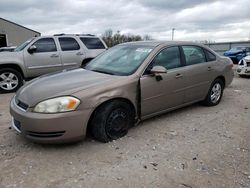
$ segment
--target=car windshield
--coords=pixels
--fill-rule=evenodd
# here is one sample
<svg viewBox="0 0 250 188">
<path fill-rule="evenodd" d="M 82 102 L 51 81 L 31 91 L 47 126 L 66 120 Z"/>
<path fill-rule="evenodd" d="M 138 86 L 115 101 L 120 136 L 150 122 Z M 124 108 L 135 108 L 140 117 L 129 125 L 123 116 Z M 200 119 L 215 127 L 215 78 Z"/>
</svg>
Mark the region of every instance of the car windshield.
<svg viewBox="0 0 250 188">
<path fill-rule="evenodd" d="M 247 49 L 244 47 L 233 47 L 235 48 L 231 48 L 230 51 L 235 51 Z"/>
<path fill-rule="evenodd" d="M 34 38 L 32 38 L 28 40 L 21 44 L 20 46 L 16 47 L 14 51 L 18 52 L 19 51 L 23 50 L 28 44 L 34 40 Z"/>
<path fill-rule="evenodd" d="M 135 72 L 138 68 L 143 62 L 149 54 L 152 51 L 153 47 L 137 45 L 129 45 L 131 46 L 125 45 L 120 45 L 122 46 L 117 46 L 110 49 L 88 63 L 85 67 L 85 69 L 103 73 L 123 76 L 130 75 Z"/>
</svg>

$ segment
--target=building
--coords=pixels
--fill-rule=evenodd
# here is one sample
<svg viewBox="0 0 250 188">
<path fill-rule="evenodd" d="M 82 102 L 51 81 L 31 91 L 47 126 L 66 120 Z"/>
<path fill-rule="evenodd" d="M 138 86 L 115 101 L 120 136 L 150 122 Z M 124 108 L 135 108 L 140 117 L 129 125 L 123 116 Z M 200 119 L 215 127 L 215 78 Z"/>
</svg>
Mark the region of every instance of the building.
<svg viewBox="0 0 250 188">
<path fill-rule="evenodd" d="M 20 25 L 2 18 L 0 18 L 0 47 L 13 46 L 17 46 L 24 42 L 30 38 L 35 36 L 39 36 L 42 35 L 38 32 Z"/>
</svg>

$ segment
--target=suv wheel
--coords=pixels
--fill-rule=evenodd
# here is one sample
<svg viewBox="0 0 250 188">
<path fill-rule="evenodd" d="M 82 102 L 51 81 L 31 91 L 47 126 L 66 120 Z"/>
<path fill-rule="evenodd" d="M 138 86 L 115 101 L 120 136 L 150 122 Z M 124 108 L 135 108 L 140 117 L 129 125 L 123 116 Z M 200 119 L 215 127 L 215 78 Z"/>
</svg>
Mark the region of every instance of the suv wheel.
<svg viewBox="0 0 250 188">
<path fill-rule="evenodd" d="M 135 119 L 135 115 L 133 111 L 129 105 L 125 102 L 121 101 L 112 101 L 99 107 L 94 113 L 94 115 L 90 125 L 91 127 L 91 132 L 94 138 L 102 142 L 108 142 L 112 140 L 115 140 L 126 135 L 128 131 L 129 127 L 133 125 Z"/>
<path fill-rule="evenodd" d="M 5 93 L 14 92 L 19 89 L 22 85 L 23 84 L 23 80 L 22 76 L 19 72 L 14 69 L 8 68 L 4 68 L 0 70 L 0 92 Z"/>
<path fill-rule="evenodd" d="M 221 99 L 223 94 L 224 84 L 222 80 L 220 79 L 216 79 L 211 85 L 206 98 L 204 101 L 205 105 L 210 106 L 214 106 L 218 104 L 219 104 L 219 103 Z"/>
</svg>

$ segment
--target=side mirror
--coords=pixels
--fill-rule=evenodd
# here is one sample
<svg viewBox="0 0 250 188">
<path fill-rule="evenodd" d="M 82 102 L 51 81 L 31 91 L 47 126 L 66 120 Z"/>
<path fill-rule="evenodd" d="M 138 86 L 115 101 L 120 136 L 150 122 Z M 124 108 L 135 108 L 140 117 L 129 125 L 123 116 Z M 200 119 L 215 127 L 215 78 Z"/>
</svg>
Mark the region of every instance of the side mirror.
<svg viewBox="0 0 250 188">
<path fill-rule="evenodd" d="M 161 66 L 154 66 L 151 70 L 150 72 L 155 75 L 158 74 L 160 74 L 167 73 L 167 69 L 165 67 Z"/>
<path fill-rule="evenodd" d="M 32 54 L 37 50 L 37 47 L 34 45 L 33 45 L 29 47 L 28 50 L 29 53 Z"/>
</svg>

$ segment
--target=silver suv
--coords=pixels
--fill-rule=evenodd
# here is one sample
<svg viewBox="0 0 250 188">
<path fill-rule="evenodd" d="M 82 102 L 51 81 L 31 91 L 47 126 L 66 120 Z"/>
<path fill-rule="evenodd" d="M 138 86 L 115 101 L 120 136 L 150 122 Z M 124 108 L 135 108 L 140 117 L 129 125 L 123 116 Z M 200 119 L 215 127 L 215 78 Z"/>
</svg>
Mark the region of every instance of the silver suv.
<svg viewBox="0 0 250 188">
<path fill-rule="evenodd" d="M 78 68 L 82 66 L 101 53 L 107 49 L 106 45 L 102 39 L 93 35 L 88 34 L 80 35 L 76 34 L 72 35 L 68 34 L 56 34 L 58 35 L 48 36 L 34 37 L 19 46 L 11 53 L 0 53 L 0 92 L 4 93 L 9 92 L 14 92 L 23 84 L 23 80 L 25 80 L 39 76 L 45 74 L 66 69 L 71 69 Z"/>
</svg>

